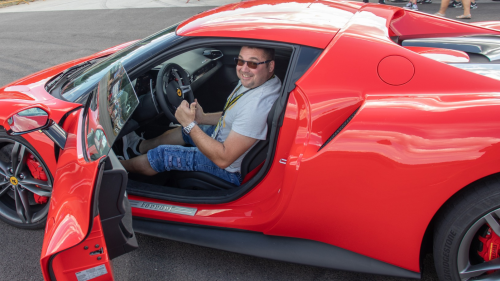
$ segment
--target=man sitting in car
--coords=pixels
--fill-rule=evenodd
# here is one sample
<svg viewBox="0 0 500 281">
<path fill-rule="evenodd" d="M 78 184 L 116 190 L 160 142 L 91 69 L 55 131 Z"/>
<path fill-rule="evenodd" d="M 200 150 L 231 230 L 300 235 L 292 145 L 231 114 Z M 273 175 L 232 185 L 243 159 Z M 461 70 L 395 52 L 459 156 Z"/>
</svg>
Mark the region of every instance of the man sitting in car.
<svg viewBox="0 0 500 281">
<path fill-rule="evenodd" d="M 151 175 L 170 170 L 207 172 L 239 186 L 242 180 L 240 173 L 241 162 L 248 151 L 256 144 L 257 140 L 265 140 L 267 133 L 267 116 L 273 104 L 279 95 L 281 81 L 274 73 L 275 64 L 274 57 L 274 49 L 243 46 L 236 61 L 236 72 L 240 81 L 234 90 L 228 98 L 223 111 L 215 113 L 205 113 L 196 100 L 190 104 L 184 100 L 176 110 L 175 117 L 182 126 L 168 131 L 156 138 L 145 140 L 133 132 L 124 137 L 124 154 L 128 148 L 140 156 L 127 160 L 121 161 L 125 169 L 130 172 Z M 194 146 L 185 148 L 186 143 Z"/>
</svg>

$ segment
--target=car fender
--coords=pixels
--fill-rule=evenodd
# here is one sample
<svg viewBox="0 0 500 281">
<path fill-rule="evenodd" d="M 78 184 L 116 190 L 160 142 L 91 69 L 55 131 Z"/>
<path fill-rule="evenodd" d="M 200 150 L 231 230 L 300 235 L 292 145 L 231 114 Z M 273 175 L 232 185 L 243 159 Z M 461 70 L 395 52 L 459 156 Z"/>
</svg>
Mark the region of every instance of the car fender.
<svg viewBox="0 0 500 281">
<path fill-rule="evenodd" d="M 361 27 L 354 23 L 336 36 L 314 65 L 296 84 L 305 94 L 303 109 L 299 116 L 309 122 L 297 130 L 294 143 L 304 145 L 303 154 L 294 154 L 292 149 L 289 159 L 295 159 L 298 172 L 292 197 L 280 221 L 265 234 L 285 235 L 324 242 L 416 272 L 420 272 L 420 249 L 423 236 L 435 212 L 457 191 L 477 179 L 500 171 L 499 165 L 491 160 L 493 155 L 498 155 L 499 128 L 499 81 L 463 70 L 422 56 L 400 46 L 383 36 L 383 29 L 372 28 L 372 36 L 358 34 Z M 400 70 L 381 73 L 379 65 L 388 57 L 396 57 L 396 61 L 405 61 L 408 70 L 404 76 Z M 415 160 L 421 151 L 429 151 L 433 145 L 437 160 Z M 404 240 L 383 233 L 399 233 L 404 230 Z M 467 137 L 478 133 L 477 129 L 483 134 L 471 139 Z M 357 109 L 350 122 L 341 127 Z M 438 167 L 441 174 L 436 174 L 432 167 Z M 465 151 L 456 155 L 450 151 Z M 345 119 L 338 119 L 342 111 Z M 442 147 L 436 147 L 436 142 L 441 142 Z M 404 78 L 403 82 L 391 83 Z M 332 139 L 339 127 L 340 132 Z M 393 140 L 391 134 L 399 135 Z M 373 243 L 371 237 L 380 243 Z"/>
</svg>

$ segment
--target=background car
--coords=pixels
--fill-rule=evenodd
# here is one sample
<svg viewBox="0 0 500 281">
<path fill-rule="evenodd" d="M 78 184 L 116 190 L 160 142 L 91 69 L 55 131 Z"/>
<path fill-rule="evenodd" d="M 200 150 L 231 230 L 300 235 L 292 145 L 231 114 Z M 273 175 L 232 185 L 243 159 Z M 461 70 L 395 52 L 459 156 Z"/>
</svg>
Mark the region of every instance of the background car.
<svg viewBox="0 0 500 281">
<path fill-rule="evenodd" d="M 2 176 L 1 218 L 14 225 L 27 228 L 47 227 L 41 262 L 45 279 L 68 279 L 96 272 L 105 276 L 111 273 L 108 260 L 135 248 L 128 203 L 132 205 L 135 231 L 161 237 L 271 258 L 341 269 L 408 277 L 419 277 L 421 253 L 427 250 L 426 243 L 432 239 L 437 269 L 441 278 L 495 277 L 495 257 L 498 199 L 496 189 L 498 126 L 498 81 L 490 78 L 496 75 L 496 30 L 473 26 L 396 8 L 357 3 L 256 1 L 227 6 L 203 13 L 177 26 L 171 27 L 110 56 L 112 49 L 34 75 L 1 88 L 1 122 L 6 130 L 2 135 Z M 169 93 L 168 86 L 190 86 L 182 91 L 187 99 L 197 98 L 207 112 L 220 110 L 237 80 L 232 59 L 243 45 L 274 47 L 277 52 L 277 75 L 284 81 L 282 93 L 269 117 L 269 136 L 247 160 L 245 185 L 235 187 L 200 173 L 169 173 L 150 178 L 127 175 L 110 148 L 120 153 L 120 137 L 131 131 L 146 132 L 151 137 L 169 128 L 170 105 L 180 101 Z M 99 86 L 106 89 L 106 74 L 115 73 L 121 64 L 141 102 L 127 123 L 108 127 L 102 121 L 110 94 L 100 95 Z M 99 145 L 97 157 L 92 157 L 88 132 L 104 132 L 109 148 Z M 16 128 L 22 117 L 36 123 Z M 180 80 L 170 71 L 175 68 L 182 75 Z M 480 44 L 490 48 L 471 48 Z"/>
</svg>

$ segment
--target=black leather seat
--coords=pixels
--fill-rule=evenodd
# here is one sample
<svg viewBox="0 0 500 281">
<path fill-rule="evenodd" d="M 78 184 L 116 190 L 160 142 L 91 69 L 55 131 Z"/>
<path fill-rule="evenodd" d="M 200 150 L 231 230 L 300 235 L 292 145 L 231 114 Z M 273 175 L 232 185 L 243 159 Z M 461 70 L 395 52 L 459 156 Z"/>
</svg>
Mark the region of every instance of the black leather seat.
<svg viewBox="0 0 500 281">
<path fill-rule="evenodd" d="M 178 188 L 197 190 L 228 190 L 237 186 L 209 173 L 194 171 L 196 172 L 177 172 L 175 176 L 177 185 Z M 266 140 L 260 140 L 245 156 L 242 161 L 241 170 L 241 176 L 244 180 L 246 175 L 261 165 L 266 160 L 269 143 L 270 134 L 272 127 L 272 122 L 277 104 L 276 101 L 270 111 L 267 120 L 268 130 Z"/>
</svg>

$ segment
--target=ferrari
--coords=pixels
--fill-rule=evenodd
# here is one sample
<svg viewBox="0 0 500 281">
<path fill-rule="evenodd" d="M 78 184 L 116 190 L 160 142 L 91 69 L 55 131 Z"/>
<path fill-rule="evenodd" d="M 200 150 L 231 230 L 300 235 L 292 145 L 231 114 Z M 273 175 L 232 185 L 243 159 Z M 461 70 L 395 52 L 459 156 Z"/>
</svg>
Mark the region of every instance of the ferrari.
<svg viewBox="0 0 500 281">
<path fill-rule="evenodd" d="M 46 69 L 0 88 L 0 220 L 23 229 L 46 228 L 40 260 L 44 280 L 113 280 L 111 260 L 139 247 L 134 233 L 138 233 L 267 258 L 335 269 L 420 279 L 424 255 L 432 252 L 439 280 L 500 280 L 500 22 L 465 23 L 391 6 L 332 0 L 252 0 L 211 9 L 141 40 L 129 42 L 85 57 Z M 168 171 L 150 177 L 126 172 L 120 161 L 126 147 L 122 138 L 132 132 L 150 139 L 179 126 L 174 114 L 181 102 L 197 100 L 207 113 L 222 111 L 228 97 L 238 83 L 235 62 L 242 45 L 275 49 L 275 73 L 282 81 L 280 94 L 267 117 L 267 138 L 254 145 L 242 161 L 240 187 L 205 172 Z"/>
</svg>

